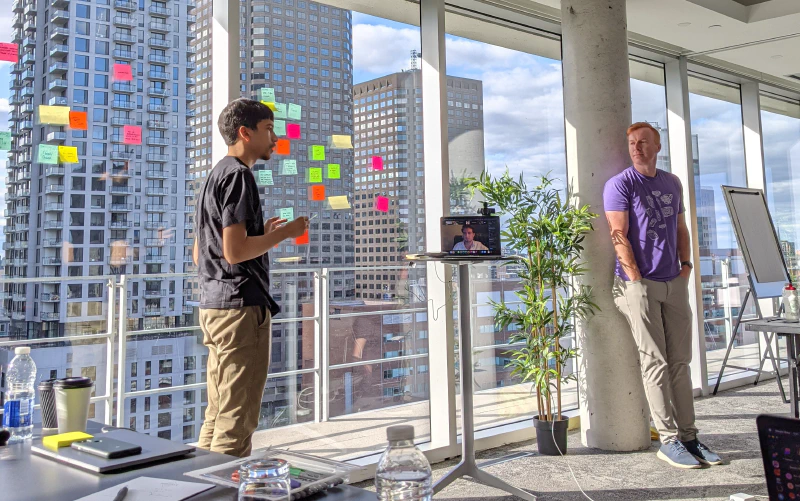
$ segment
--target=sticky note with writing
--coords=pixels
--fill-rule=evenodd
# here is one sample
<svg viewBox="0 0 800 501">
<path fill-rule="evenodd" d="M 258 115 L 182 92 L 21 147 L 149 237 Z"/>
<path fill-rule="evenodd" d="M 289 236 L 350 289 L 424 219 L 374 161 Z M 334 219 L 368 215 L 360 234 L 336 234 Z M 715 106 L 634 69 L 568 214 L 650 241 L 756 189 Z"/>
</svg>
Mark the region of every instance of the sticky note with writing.
<svg viewBox="0 0 800 501">
<path fill-rule="evenodd" d="M 378 156 L 373 156 L 372 159 L 372 169 L 375 170 L 382 170 L 384 169 L 382 157 Z"/>
<path fill-rule="evenodd" d="M 347 135 L 332 135 L 330 139 L 329 146 L 332 149 L 351 149 L 353 148 L 351 136 Z"/>
<path fill-rule="evenodd" d="M 389 198 L 382 196 L 377 196 L 375 199 L 375 210 L 381 212 L 389 212 Z"/>
<path fill-rule="evenodd" d="M 277 119 L 286 119 L 287 117 L 287 109 L 286 104 L 276 102 L 275 104 L 274 102 L 275 107 L 274 112 L 274 117 Z"/>
<path fill-rule="evenodd" d="M 287 208 L 280 208 L 278 211 L 278 216 L 282 219 L 287 219 L 285 220 L 290 221 L 294 220 L 294 214 L 293 209 L 294 208 L 291 207 Z"/>
<path fill-rule="evenodd" d="M 264 186 L 269 186 L 274 184 L 273 179 L 272 170 L 259 170 L 258 173 L 257 184 Z"/>
<path fill-rule="evenodd" d="M 83 111 L 69 111 L 69 127 L 75 130 L 88 130 L 88 113 Z"/>
<path fill-rule="evenodd" d="M 280 120 L 276 119 L 274 122 L 273 129 L 274 133 L 278 136 L 285 136 L 286 134 L 286 123 L 284 120 Z"/>
<path fill-rule="evenodd" d="M 306 230 L 306 232 L 302 236 L 295 239 L 295 244 L 298 245 L 305 245 L 309 244 L 309 239 L 308 230 Z"/>
<path fill-rule="evenodd" d="M 133 81 L 132 67 L 127 64 L 115 63 L 113 67 L 113 79 L 119 81 Z"/>
<path fill-rule="evenodd" d="M 136 145 L 142 145 L 142 128 L 139 126 L 124 125 L 123 128 L 123 144 Z"/>
<path fill-rule="evenodd" d="M 325 201 L 325 185 L 313 185 L 309 191 L 309 200 L 314 201 Z"/>
<path fill-rule="evenodd" d="M 295 175 L 298 173 L 297 168 L 297 164 L 296 160 L 292 159 L 286 159 L 281 164 L 281 175 Z"/>
<path fill-rule="evenodd" d="M 18 51 L 18 45 L 11 43 L 0 43 L 0 61 L 7 61 L 13 63 L 17 63 L 19 58 Z"/>
<path fill-rule="evenodd" d="M 39 123 L 43 124 L 62 125 L 69 125 L 69 114 L 70 108 L 67 106 L 57 106 L 39 105 Z"/>
<path fill-rule="evenodd" d="M 301 128 L 299 124 L 286 124 L 286 134 L 289 139 L 301 139 Z"/>
<path fill-rule="evenodd" d="M 340 179 L 341 175 L 340 164 L 328 164 L 327 169 L 327 179 Z"/>
<path fill-rule="evenodd" d="M 59 162 L 64 163 L 79 163 L 77 147 L 71 146 L 58 146 L 58 156 Z"/>
<path fill-rule="evenodd" d="M 38 150 L 37 162 L 44 164 L 58 165 L 58 146 L 54 145 L 44 144 L 40 144 Z"/>
<path fill-rule="evenodd" d="M 308 175 L 306 180 L 310 183 L 322 183 L 322 168 L 309 168 L 307 172 Z"/>
<path fill-rule="evenodd" d="M 332 196 L 328 198 L 328 206 L 333 210 L 351 209 L 347 196 Z"/>
<path fill-rule="evenodd" d="M 289 155 L 291 150 L 290 143 L 289 139 L 280 139 L 276 141 L 274 153 L 278 155 Z"/>
<path fill-rule="evenodd" d="M 308 156 L 309 160 L 316 161 L 325 161 L 325 147 L 322 145 L 312 145 L 308 147 Z"/>
<path fill-rule="evenodd" d="M 275 92 L 273 88 L 261 88 L 261 100 L 264 101 L 272 103 L 276 102 L 275 101 Z"/>
<path fill-rule="evenodd" d="M 11 149 L 11 131 L 0 131 L 0 150 L 7 151 Z"/>
<path fill-rule="evenodd" d="M 288 104 L 288 118 L 291 120 L 301 120 L 301 106 L 296 104 Z"/>
</svg>

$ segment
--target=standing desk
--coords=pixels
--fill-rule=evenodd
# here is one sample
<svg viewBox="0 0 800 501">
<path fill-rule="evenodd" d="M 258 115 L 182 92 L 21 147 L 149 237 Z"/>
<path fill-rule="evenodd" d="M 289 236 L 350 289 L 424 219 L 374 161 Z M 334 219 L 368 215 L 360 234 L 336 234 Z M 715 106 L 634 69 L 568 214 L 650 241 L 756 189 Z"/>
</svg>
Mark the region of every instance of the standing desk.
<svg viewBox="0 0 800 501">
<path fill-rule="evenodd" d="M 791 414 L 795 419 L 800 418 L 800 323 L 794 322 L 788 322 L 776 317 L 749 321 L 744 324 L 747 331 L 766 332 L 775 333 L 780 337 L 785 337 L 787 346 L 787 360 L 789 371 L 790 404 Z M 776 375 L 780 379 L 780 373 Z"/>
</svg>

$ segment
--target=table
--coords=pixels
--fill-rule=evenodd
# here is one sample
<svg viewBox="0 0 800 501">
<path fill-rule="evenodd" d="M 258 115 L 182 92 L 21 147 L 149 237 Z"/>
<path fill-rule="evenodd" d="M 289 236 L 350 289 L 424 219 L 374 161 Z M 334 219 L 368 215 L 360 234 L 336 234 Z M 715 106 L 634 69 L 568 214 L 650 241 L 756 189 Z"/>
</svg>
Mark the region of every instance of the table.
<svg viewBox="0 0 800 501">
<path fill-rule="evenodd" d="M 32 453 L 29 441 L 0 448 L 0 497 L 5 501 L 70 501 L 142 476 L 198 482 L 182 473 L 221 464 L 238 459 L 232 456 L 211 452 L 201 449 L 180 459 L 165 460 L 146 467 L 123 470 L 119 473 L 97 474 L 74 468 Z M 375 501 L 376 497 L 372 492 L 350 486 L 341 486 L 305 499 L 323 501 Z M 238 497 L 235 489 L 217 486 L 190 499 L 193 501 L 235 501 Z M 86 431 L 91 434 L 100 434 L 103 424 L 90 421 Z M 34 430 L 34 436 L 41 434 L 41 429 L 37 426 Z"/>
<path fill-rule="evenodd" d="M 794 322 L 787 322 L 779 317 L 748 321 L 745 325 L 746 330 L 760 332 L 770 332 L 775 333 L 780 337 L 785 337 L 787 346 L 787 360 L 789 371 L 790 407 L 792 416 L 800 419 L 800 323 Z"/>
</svg>

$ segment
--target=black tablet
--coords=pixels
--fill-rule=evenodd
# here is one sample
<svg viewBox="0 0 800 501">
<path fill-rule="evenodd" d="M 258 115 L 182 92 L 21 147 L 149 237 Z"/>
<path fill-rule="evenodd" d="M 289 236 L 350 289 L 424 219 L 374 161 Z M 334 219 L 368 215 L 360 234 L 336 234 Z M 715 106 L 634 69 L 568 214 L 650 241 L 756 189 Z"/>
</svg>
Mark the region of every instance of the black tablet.
<svg viewBox="0 0 800 501">
<path fill-rule="evenodd" d="M 770 500 L 787 501 L 794 499 L 800 499 L 800 420 L 768 415 L 760 415 L 757 419 L 759 438 Z"/>
</svg>

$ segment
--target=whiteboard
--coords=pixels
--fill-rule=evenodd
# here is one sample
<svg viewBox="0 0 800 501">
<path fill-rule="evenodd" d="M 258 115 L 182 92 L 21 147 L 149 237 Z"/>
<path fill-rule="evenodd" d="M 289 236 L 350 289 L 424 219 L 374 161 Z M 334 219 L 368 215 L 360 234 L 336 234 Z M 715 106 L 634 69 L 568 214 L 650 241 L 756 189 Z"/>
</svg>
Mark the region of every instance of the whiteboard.
<svg viewBox="0 0 800 501">
<path fill-rule="evenodd" d="M 722 186 L 723 191 L 739 245 L 744 257 L 752 286 L 757 297 L 761 299 L 781 296 L 785 284 L 789 282 L 789 277 L 779 241 L 771 219 L 763 192 L 755 189 Z"/>
</svg>

